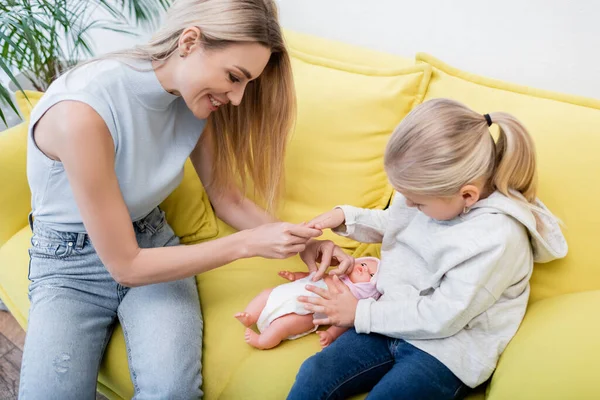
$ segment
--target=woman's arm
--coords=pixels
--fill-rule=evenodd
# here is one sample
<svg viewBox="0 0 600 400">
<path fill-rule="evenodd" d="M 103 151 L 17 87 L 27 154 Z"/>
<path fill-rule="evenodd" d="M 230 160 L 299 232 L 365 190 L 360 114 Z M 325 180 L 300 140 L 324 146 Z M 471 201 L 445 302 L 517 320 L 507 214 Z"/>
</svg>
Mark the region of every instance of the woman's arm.
<svg viewBox="0 0 600 400">
<path fill-rule="evenodd" d="M 320 231 L 296 225 L 282 223 L 265 225 L 255 230 L 243 231 L 227 237 L 196 245 L 146 249 L 142 249 L 138 246 L 128 210 L 122 196 L 114 168 L 114 144 L 109 131 L 101 117 L 89 106 L 81 102 L 64 101 L 51 108 L 35 127 L 35 136 L 38 147 L 48 156 L 63 163 L 69 181 L 85 227 L 100 258 L 116 281 L 126 286 L 134 286 L 181 279 L 224 265 L 240 258 L 259 256 L 274 258 L 285 258 L 304 250 L 307 239 L 320 235 Z"/>
<path fill-rule="evenodd" d="M 278 220 L 243 195 L 237 187 L 232 187 L 223 193 L 218 193 L 213 184 L 212 175 L 212 164 L 214 158 L 212 152 L 212 134 L 210 130 L 206 128 L 196 146 L 190 157 L 196 171 L 205 189 L 218 217 L 229 225 L 238 230 L 242 230 L 256 227 L 263 224 L 277 222 Z"/>
</svg>

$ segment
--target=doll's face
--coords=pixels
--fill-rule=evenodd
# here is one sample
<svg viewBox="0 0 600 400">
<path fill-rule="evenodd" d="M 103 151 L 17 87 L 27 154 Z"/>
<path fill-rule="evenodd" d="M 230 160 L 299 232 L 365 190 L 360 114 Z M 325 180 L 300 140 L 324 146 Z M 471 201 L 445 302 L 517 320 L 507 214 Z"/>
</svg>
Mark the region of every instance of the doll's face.
<svg viewBox="0 0 600 400">
<path fill-rule="evenodd" d="M 378 265 L 377 261 L 369 259 L 370 260 L 365 260 L 357 259 L 352 271 L 349 275 L 350 280 L 355 283 L 362 282 L 369 282 L 374 275 L 377 271 L 377 267 Z"/>
</svg>

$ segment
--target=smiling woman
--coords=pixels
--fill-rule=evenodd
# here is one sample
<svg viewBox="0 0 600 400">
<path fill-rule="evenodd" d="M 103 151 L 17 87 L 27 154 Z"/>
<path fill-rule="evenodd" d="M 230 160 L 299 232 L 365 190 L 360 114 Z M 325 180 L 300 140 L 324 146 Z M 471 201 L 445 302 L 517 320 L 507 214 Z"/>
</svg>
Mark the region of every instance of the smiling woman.
<svg viewBox="0 0 600 400">
<path fill-rule="evenodd" d="M 284 150 L 296 107 L 289 57 L 283 41 L 273 0 L 176 0 L 159 30 L 148 44 L 88 61 L 54 81 L 32 112 L 28 136 L 28 177 L 32 195 L 30 266 L 30 310 L 19 397 L 23 399 L 45 398 L 48 392 L 61 399 L 91 398 L 95 390 L 98 366 L 117 317 L 125 331 L 135 398 L 200 398 L 202 323 L 197 290 L 193 276 L 245 257 L 286 258 L 300 253 L 313 270 L 319 252 L 323 253 L 320 269 L 325 270 L 334 256 L 340 263 L 338 274 L 349 268 L 353 260 L 330 242 L 311 240 L 322 233 L 317 229 L 281 222 L 242 195 L 247 176 L 268 206 L 274 206 L 283 175 Z M 219 217 L 240 232 L 197 245 L 181 246 L 158 206 L 179 184 L 189 156 Z M 156 347 L 156 340 L 169 345 Z"/>
</svg>

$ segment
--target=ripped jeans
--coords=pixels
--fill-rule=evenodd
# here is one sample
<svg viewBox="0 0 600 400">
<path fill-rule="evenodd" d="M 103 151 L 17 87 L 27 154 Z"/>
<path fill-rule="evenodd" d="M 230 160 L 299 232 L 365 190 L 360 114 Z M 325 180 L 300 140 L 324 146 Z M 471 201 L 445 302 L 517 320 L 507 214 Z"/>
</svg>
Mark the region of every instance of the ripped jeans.
<svg viewBox="0 0 600 400">
<path fill-rule="evenodd" d="M 195 278 L 131 288 L 118 284 L 107 271 L 86 234 L 56 231 L 36 221 L 32 224 L 33 234 L 31 241 L 29 278 L 31 282 L 29 292 L 31 302 L 26 340 L 22 364 L 19 399 L 48 400 L 95 399 L 96 383 L 100 362 L 117 320 L 121 323 L 125 338 L 129 367 L 135 399 L 197 399 L 201 397 L 201 363 L 202 321 Z M 133 224 L 139 245 L 143 248 L 179 245 L 179 241 L 165 220 L 163 212 L 157 208 L 147 216 Z M 130 397 L 125 393 L 117 393 L 124 397 Z"/>
</svg>

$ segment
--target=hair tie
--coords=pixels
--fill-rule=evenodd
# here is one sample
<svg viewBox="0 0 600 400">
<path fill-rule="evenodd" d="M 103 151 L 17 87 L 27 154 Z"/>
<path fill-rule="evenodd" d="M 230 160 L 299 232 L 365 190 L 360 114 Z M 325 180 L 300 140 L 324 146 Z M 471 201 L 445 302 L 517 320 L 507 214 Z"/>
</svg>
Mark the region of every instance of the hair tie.
<svg viewBox="0 0 600 400">
<path fill-rule="evenodd" d="M 492 120 L 489 114 L 485 114 L 483 115 L 487 123 L 488 127 L 492 125 Z"/>
</svg>

